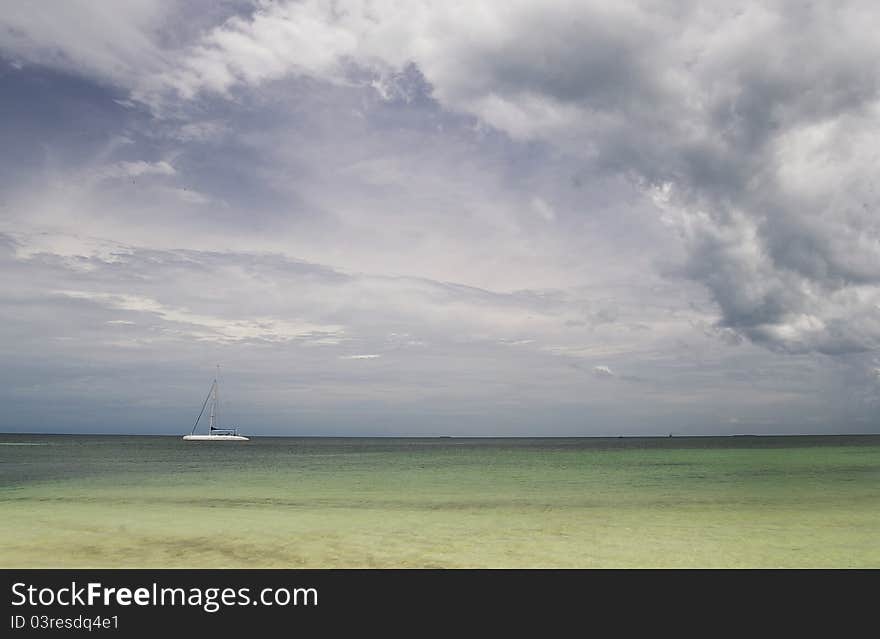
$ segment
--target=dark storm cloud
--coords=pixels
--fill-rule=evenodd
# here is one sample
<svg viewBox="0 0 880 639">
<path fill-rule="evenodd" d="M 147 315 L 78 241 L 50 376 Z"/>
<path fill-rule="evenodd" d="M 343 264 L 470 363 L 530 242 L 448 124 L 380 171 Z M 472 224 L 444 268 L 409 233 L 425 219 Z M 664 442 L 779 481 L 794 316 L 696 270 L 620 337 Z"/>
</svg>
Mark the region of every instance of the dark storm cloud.
<svg viewBox="0 0 880 639">
<path fill-rule="evenodd" d="M 676 16 L 680 6 L 650 4 L 631 22 L 608 20 L 602 10 L 544 15 L 513 46 L 479 51 L 494 74 L 473 92 L 498 87 L 514 106 L 524 95 L 537 95 L 562 108 L 573 107 L 577 114 L 565 123 L 575 132 L 585 130 L 599 166 L 633 175 L 648 187 L 667 189 L 670 203 L 683 209 L 686 240 L 691 248 L 685 273 L 709 287 L 722 313 L 718 326 L 731 329 L 759 343 L 785 351 L 817 350 L 829 354 L 876 349 L 880 338 L 877 285 L 880 281 L 880 235 L 876 221 L 879 199 L 873 178 L 880 164 L 871 144 L 877 142 L 879 73 L 871 62 L 880 52 L 876 39 L 869 37 L 862 18 L 872 15 L 869 4 L 803 5 L 792 3 L 750 3 L 738 12 L 717 9 L 719 21 L 689 43 L 702 9 Z M 798 170 L 819 189 L 809 199 L 798 192 L 787 172 Z M 549 135 L 564 144 L 565 131 L 547 133 L 537 126 L 534 135 Z"/>
</svg>

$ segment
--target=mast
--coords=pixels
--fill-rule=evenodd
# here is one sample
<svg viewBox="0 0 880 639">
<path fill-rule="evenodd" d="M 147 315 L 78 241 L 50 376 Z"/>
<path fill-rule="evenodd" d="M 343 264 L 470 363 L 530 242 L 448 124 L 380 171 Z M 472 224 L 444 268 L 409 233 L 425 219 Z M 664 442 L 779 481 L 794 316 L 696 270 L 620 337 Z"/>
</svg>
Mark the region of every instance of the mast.
<svg viewBox="0 0 880 639">
<path fill-rule="evenodd" d="M 211 407 L 209 427 L 209 434 L 219 429 L 219 404 L 218 391 L 219 365 L 217 365 L 217 371 L 213 381 L 210 393 L 211 399 Z"/>
<path fill-rule="evenodd" d="M 217 379 L 215 378 L 212 384 L 210 392 L 211 401 L 211 405 L 209 419 L 209 434 L 214 430 L 217 416 Z"/>
<path fill-rule="evenodd" d="M 197 426 L 203 414 L 208 402 L 212 398 L 213 384 L 206 397 L 200 412 L 192 428 L 190 435 L 194 435 Z M 213 411 L 213 405 L 212 407 L 212 413 Z"/>
</svg>

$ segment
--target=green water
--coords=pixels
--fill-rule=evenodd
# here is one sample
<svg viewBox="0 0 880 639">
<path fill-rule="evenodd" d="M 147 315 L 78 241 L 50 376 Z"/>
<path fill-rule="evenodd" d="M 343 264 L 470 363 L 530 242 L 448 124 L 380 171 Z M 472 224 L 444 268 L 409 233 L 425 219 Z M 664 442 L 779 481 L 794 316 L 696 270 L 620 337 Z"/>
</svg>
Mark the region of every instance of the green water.
<svg viewBox="0 0 880 639">
<path fill-rule="evenodd" d="M 167 437 L 0 435 L 0 567 L 880 567 L 880 436 L 812 437 L 591 439 L 387 439 L 257 438 L 245 444 L 191 443 Z"/>
</svg>

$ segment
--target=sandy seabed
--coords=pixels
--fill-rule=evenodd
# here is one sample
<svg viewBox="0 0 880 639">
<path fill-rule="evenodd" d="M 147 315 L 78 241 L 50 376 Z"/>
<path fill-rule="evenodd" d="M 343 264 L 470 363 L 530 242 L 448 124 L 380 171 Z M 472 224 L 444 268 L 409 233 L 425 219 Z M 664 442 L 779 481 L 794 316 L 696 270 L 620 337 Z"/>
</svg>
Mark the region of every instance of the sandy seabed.
<svg viewBox="0 0 880 639">
<path fill-rule="evenodd" d="M 880 436 L 720 438 L 422 439 L 256 438 L 245 444 L 189 444 L 173 437 L 0 435 L 0 567 L 880 567 Z"/>
</svg>

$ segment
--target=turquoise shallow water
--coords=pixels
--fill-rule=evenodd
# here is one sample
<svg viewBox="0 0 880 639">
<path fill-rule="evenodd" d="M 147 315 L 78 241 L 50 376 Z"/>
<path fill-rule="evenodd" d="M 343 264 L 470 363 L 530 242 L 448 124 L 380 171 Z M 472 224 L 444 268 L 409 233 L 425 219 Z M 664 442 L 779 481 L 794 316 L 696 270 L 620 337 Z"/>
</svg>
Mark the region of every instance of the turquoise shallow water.
<svg viewBox="0 0 880 639">
<path fill-rule="evenodd" d="M 188 443 L 169 437 L 0 435 L 0 566 L 197 566 L 344 567 L 377 566 L 508 567 L 817 566 L 880 567 L 880 436 L 673 438 L 470 439 L 256 438 L 245 444 Z"/>
</svg>

